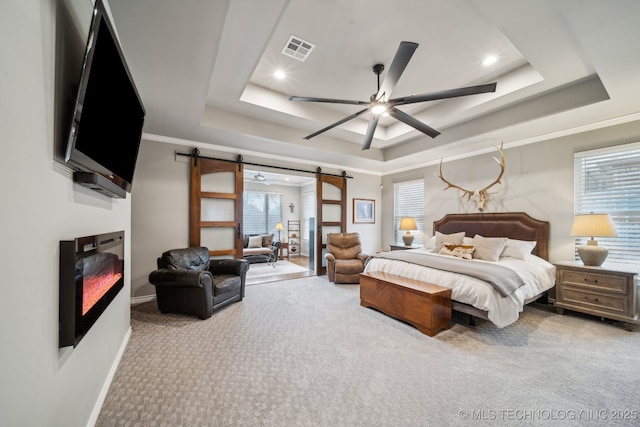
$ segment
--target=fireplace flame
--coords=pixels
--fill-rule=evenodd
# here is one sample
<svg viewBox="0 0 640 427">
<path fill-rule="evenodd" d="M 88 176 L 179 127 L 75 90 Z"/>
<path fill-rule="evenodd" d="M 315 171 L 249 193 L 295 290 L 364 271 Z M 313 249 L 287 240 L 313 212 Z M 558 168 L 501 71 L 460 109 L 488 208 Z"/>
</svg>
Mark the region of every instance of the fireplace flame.
<svg viewBox="0 0 640 427">
<path fill-rule="evenodd" d="M 83 278 L 83 290 L 82 313 L 83 317 L 122 277 L 121 272 L 97 276 L 91 276 Z"/>
</svg>

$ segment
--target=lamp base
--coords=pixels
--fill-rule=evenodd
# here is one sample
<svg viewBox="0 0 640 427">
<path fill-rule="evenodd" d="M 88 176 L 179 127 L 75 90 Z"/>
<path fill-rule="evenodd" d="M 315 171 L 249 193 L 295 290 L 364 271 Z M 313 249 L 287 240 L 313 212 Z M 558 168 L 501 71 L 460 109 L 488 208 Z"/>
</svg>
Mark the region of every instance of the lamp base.
<svg viewBox="0 0 640 427">
<path fill-rule="evenodd" d="M 581 246 L 577 247 L 578 254 L 580 258 L 586 266 L 599 266 L 603 264 L 606 259 L 608 255 L 608 249 L 597 245 L 597 242 L 593 240 L 589 240 L 586 246 Z"/>
<path fill-rule="evenodd" d="M 403 236 L 402 234 L 402 236 L 405 246 L 411 246 L 413 242 L 414 238 L 414 236 L 407 231 Z"/>
</svg>

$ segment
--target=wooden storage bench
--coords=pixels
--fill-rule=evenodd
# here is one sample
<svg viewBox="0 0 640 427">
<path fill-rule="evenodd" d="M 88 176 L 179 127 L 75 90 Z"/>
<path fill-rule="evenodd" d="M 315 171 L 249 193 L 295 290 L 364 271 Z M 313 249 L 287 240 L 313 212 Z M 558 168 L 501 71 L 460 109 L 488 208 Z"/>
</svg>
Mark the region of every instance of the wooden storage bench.
<svg viewBox="0 0 640 427">
<path fill-rule="evenodd" d="M 360 273 L 360 292 L 361 306 L 376 309 L 390 316 L 415 326 L 420 332 L 433 337 L 442 329 L 450 328 L 452 310 L 451 305 L 451 289 L 436 285 L 382 272 Z"/>
</svg>

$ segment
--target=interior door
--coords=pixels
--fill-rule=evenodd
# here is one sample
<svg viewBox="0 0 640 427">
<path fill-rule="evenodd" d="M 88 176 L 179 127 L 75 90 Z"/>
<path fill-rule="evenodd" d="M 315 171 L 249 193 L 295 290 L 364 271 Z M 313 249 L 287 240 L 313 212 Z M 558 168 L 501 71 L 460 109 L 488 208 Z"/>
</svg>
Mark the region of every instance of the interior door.
<svg viewBox="0 0 640 427">
<path fill-rule="evenodd" d="M 242 258 L 243 253 L 242 230 L 243 206 L 243 166 L 241 162 L 236 163 L 195 157 L 191 159 L 190 218 L 190 246 L 206 246 L 209 250 L 212 257 L 225 257 Z"/>
<path fill-rule="evenodd" d="M 347 205 L 346 201 L 347 187 L 346 177 L 327 175 L 318 172 L 316 182 L 316 203 L 317 211 L 316 216 L 317 220 L 316 237 L 316 274 L 321 275 L 326 274 L 326 262 L 325 258 L 326 248 L 326 237 L 327 233 L 333 233 L 346 232 Z"/>
</svg>

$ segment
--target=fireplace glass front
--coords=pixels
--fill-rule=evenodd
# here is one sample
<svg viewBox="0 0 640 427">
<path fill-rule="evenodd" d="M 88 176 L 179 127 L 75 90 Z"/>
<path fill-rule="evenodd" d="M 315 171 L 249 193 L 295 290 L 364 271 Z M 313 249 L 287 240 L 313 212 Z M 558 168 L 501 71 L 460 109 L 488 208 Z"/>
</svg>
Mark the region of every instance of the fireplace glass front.
<svg viewBox="0 0 640 427">
<path fill-rule="evenodd" d="M 124 286 L 124 231 L 78 238 L 73 240 L 60 242 L 60 268 L 59 347 L 76 346 L 82 338 L 98 319 L 118 293 Z"/>
</svg>

